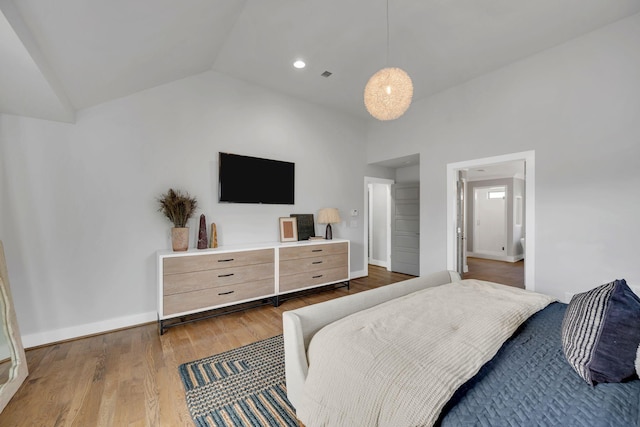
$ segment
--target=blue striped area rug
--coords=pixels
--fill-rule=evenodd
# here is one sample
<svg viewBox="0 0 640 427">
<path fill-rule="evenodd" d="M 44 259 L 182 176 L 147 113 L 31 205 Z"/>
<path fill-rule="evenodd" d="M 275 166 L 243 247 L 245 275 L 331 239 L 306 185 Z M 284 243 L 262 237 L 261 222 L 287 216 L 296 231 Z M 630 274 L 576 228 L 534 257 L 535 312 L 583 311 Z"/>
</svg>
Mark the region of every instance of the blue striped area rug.
<svg viewBox="0 0 640 427">
<path fill-rule="evenodd" d="M 202 359 L 180 365 L 179 372 L 186 391 L 186 401 L 192 417 L 197 427 L 230 426 L 299 426 L 294 410 L 286 396 L 283 336 L 279 335 L 255 343 Z"/>
</svg>

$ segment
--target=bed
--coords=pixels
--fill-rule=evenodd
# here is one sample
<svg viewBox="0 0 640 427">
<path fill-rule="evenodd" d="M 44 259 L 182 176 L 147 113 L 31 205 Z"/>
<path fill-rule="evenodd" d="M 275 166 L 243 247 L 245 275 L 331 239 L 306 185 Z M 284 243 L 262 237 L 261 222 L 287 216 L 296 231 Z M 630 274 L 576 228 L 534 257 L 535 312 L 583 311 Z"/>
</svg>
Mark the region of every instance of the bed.
<svg viewBox="0 0 640 427">
<path fill-rule="evenodd" d="M 567 305 L 549 300 L 520 323 L 504 342 L 499 344 L 470 376 L 452 385 L 456 389 L 445 395 L 447 400 L 436 404 L 425 425 L 457 426 L 464 425 L 499 425 L 640 426 L 640 380 L 629 379 L 616 383 L 587 384 L 567 361 L 563 349 L 561 331 Z M 377 311 L 389 301 L 399 299 L 410 299 L 429 288 L 462 282 L 456 273 L 445 271 L 288 312 L 283 314 L 285 345 L 285 366 L 288 396 L 304 425 L 412 425 L 413 421 L 407 421 L 401 415 L 409 409 L 432 404 L 427 398 L 406 404 L 408 397 L 421 396 L 424 390 L 414 391 L 412 387 L 400 400 L 395 394 L 384 389 L 385 399 L 393 394 L 391 408 L 384 408 L 373 415 L 359 412 L 378 398 L 369 394 L 375 382 L 367 381 L 366 389 L 341 395 L 339 390 L 348 389 L 353 380 L 347 380 L 345 384 L 335 382 L 334 371 L 341 377 L 359 366 L 348 366 L 341 372 L 343 355 L 328 362 L 331 369 L 323 367 L 315 349 L 307 353 L 315 335 L 319 341 L 329 325 L 341 319 L 367 311 Z M 314 388 L 314 365 L 316 377 L 327 377 L 327 384 L 339 384 L 327 393 L 339 396 L 333 402 Z M 343 414 L 333 418 L 337 403 L 341 405 L 343 400 L 346 409 Z M 329 406 L 329 418 L 322 412 L 313 406 Z M 406 391 L 408 386 L 404 384 L 397 387 Z M 382 360 L 385 356 L 376 356 L 373 360 Z M 353 402 L 347 402 L 349 396 L 354 396 Z M 320 346 L 327 347 L 327 340 Z"/>
</svg>

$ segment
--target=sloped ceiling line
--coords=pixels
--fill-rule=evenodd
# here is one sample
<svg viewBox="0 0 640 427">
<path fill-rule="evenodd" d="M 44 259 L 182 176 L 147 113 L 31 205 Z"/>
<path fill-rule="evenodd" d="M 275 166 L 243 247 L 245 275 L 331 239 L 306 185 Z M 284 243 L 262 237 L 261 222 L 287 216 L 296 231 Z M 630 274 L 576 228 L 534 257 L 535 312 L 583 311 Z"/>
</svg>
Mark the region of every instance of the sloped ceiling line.
<svg viewBox="0 0 640 427">
<path fill-rule="evenodd" d="M 39 70 L 40 74 L 55 96 L 59 104 L 58 108 L 49 116 L 40 112 L 36 112 L 29 114 L 30 109 L 29 105 L 25 105 L 16 112 L 24 111 L 26 115 L 32 115 L 41 118 L 73 123 L 75 120 L 75 110 L 67 96 L 63 86 L 60 81 L 51 68 L 16 8 L 12 0 L 0 0 L 0 11 L 21 43 L 21 48 L 25 49 Z M 16 80 L 20 81 L 24 76 L 18 68 L 14 71 L 20 74 Z M 15 80 L 10 79 L 9 85 Z M 19 48 L 14 45 L 13 49 Z M 1 50 L 0 55 L 4 55 Z M 4 82 L 0 82 L 1 87 Z M 30 84 L 29 81 L 24 84 Z M 0 109 L 0 113 L 4 112 Z"/>
</svg>

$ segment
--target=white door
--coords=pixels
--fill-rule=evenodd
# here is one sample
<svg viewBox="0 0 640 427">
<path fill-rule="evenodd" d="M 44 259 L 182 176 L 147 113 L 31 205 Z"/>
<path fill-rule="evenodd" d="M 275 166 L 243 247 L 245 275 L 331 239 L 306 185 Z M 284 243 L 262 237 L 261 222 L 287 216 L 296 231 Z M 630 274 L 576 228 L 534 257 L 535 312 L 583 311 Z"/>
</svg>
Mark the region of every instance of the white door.
<svg viewBox="0 0 640 427">
<path fill-rule="evenodd" d="M 474 189 L 474 229 L 473 252 L 477 254 L 502 255 L 506 253 L 507 240 L 506 219 L 506 186 L 495 186 L 493 187 L 483 187 Z"/>
<path fill-rule="evenodd" d="M 419 258 L 420 224 L 419 183 L 413 183 L 411 184 L 394 184 L 391 188 L 392 199 L 391 208 L 391 232 L 392 238 L 391 261 L 391 271 L 419 276 L 420 272 Z"/>
</svg>

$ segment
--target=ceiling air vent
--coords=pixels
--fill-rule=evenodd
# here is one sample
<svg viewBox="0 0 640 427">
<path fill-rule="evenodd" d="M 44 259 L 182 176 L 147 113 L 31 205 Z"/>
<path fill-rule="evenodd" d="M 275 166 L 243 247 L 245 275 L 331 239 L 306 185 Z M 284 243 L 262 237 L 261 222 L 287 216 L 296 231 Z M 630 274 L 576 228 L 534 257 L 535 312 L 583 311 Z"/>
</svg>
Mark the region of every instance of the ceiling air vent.
<svg viewBox="0 0 640 427">
<path fill-rule="evenodd" d="M 323 77 L 327 78 L 331 76 L 332 74 L 332 73 L 328 71 L 324 71 L 321 75 Z"/>
</svg>

